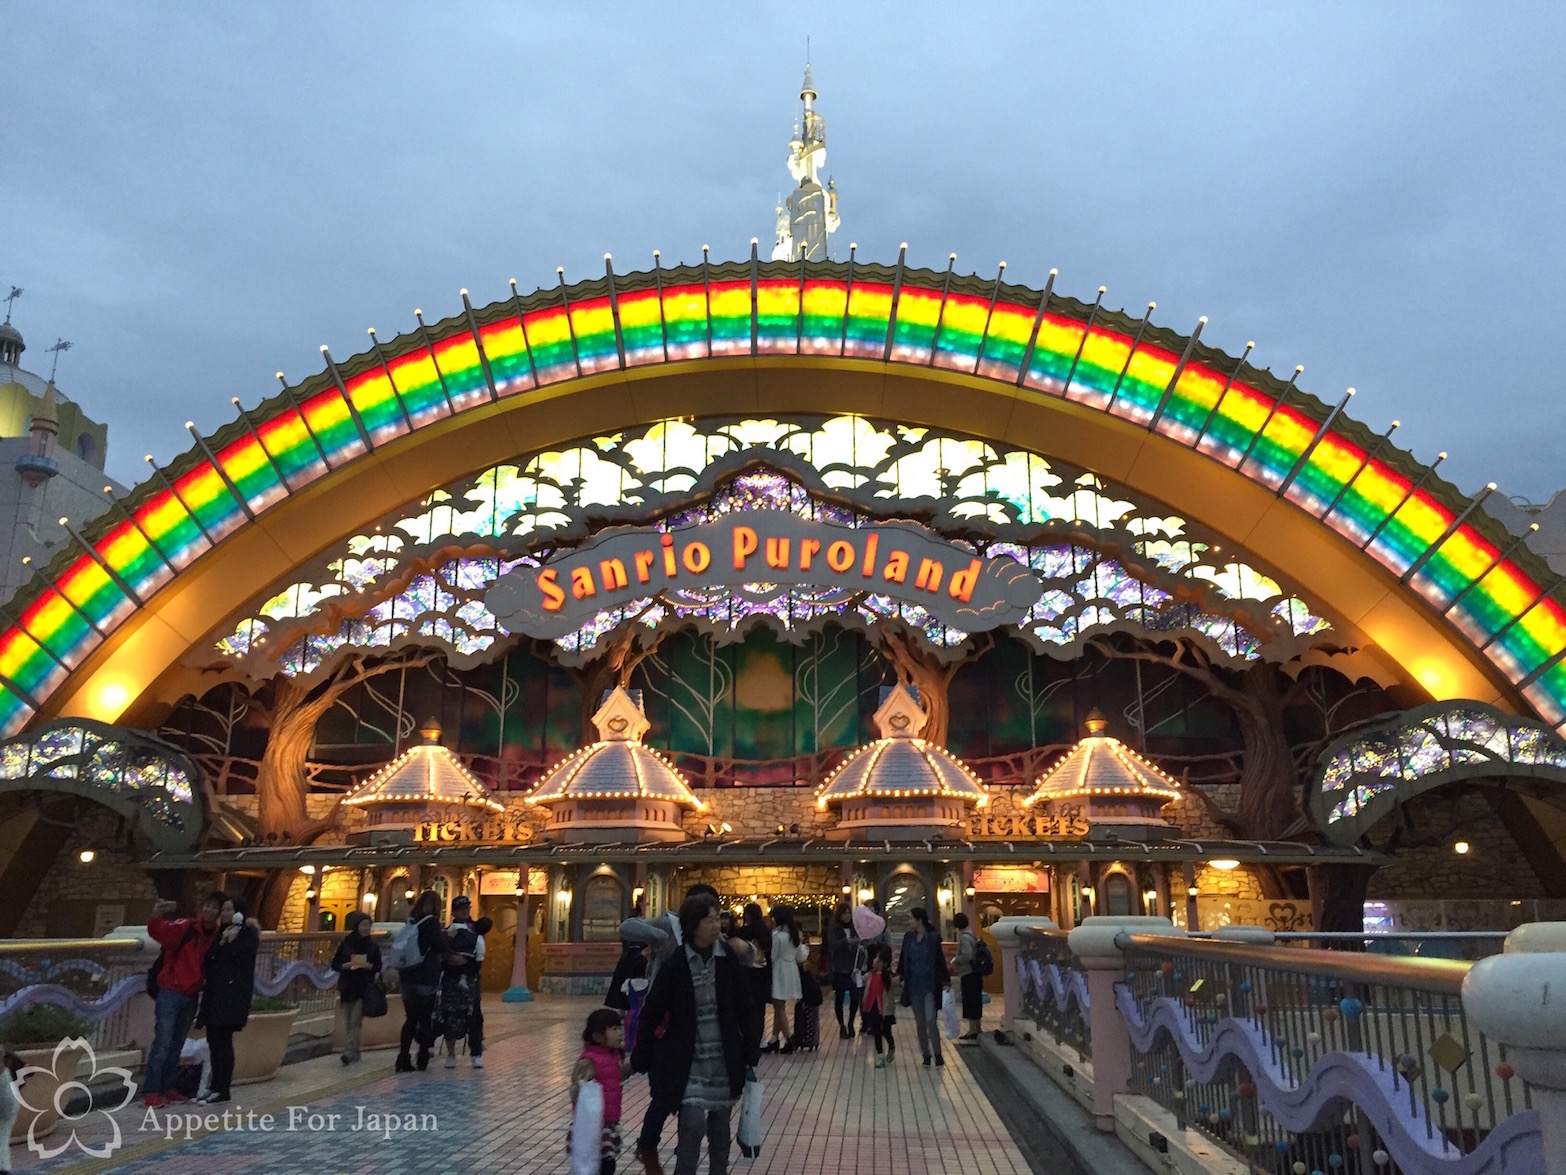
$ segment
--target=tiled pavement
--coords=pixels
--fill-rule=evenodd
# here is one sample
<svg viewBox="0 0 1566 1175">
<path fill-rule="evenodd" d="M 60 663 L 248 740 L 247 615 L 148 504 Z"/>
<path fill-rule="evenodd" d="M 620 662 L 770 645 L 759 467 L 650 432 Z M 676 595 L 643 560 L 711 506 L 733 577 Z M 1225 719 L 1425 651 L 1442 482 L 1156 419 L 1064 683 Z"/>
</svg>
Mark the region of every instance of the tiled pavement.
<svg viewBox="0 0 1566 1175">
<path fill-rule="evenodd" d="M 564 1091 L 591 999 L 541 999 L 527 1005 L 485 1005 L 490 1038 L 485 1070 L 432 1068 L 427 1074 L 394 1075 L 391 1052 L 368 1054 L 362 1064 L 346 1072 L 334 1056 L 287 1067 L 274 1082 L 239 1088 L 235 1107 L 274 1115 L 274 1130 L 223 1130 L 170 1141 L 144 1130 L 146 1114 L 138 1102 L 117 1115 L 126 1143 L 106 1160 L 84 1159 L 80 1151 L 41 1163 L 23 1145 L 12 1149 L 13 1171 L 123 1172 L 127 1175 L 317 1175 L 323 1173 L 491 1172 L 568 1175 L 564 1142 L 571 1111 Z M 824 1024 L 821 1053 L 764 1057 L 759 1072 L 765 1087 L 765 1137 L 760 1157 L 750 1162 L 734 1151 L 730 1168 L 739 1175 L 1027 1175 L 1027 1164 L 966 1068 L 967 1049 L 948 1045 L 946 1069 L 922 1069 L 910 1030 L 895 1066 L 876 1071 L 868 1040 L 842 1041 Z M 362 1113 L 434 1115 L 437 1129 L 385 1137 L 382 1131 L 354 1130 Z M 627 1081 L 623 1117 L 626 1140 L 620 1171 L 641 1175 L 629 1152 L 648 1098 L 645 1078 Z M 288 1106 L 306 1105 L 318 1115 L 340 1114 L 336 1130 L 288 1129 Z M 664 1135 L 664 1165 L 672 1170 L 673 1123 Z M 97 1141 L 106 1135 L 101 1115 L 82 1132 Z M 64 1125 L 50 1143 L 66 1141 Z"/>
</svg>

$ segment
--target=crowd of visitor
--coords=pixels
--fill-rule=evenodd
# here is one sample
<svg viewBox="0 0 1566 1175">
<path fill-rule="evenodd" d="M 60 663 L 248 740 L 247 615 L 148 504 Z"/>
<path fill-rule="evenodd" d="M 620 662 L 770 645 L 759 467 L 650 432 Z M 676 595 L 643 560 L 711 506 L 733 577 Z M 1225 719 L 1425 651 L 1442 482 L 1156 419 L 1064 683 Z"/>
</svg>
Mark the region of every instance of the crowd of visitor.
<svg viewBox="0 0 1566 1175">
<path fill-rule="evenodd" d="M 619 927 L 623 950 L 602 1007 L 591 1013 L 583 1032 L 584 1048 L 571 1073 L 571 1099 L 592 1126 L 572 1134 L 573 1168 L 614 1175 L 621 1148 L 622 1081 L 645 1073 L 651 1097 L 634 1145 L 645 1175 L 663 1175 L 659 1151 L 669 1120 L 675 1120 L 674 1175 L 695 1175 L 704 1142 L 712 1174 L 726 1175 L 734 1137 L 734 1110 L 744 1101 L 739 1146 L 753 1155 L 760 1091 L 755 1068 L 764 1052 L 788 1055 L 817 1050 L 824 990 L 829 988 L 840 1041 L 871 1038 L 878 1070 L 896 1063 L 895 1024 L 904 1009 L 912 1017 L 923 1066 L 944 1067 L 941 1020 L 944 1000 L 947 1036 L 976 1042 L 982 1021 L 983 979 L 994 963 L 964 914 L 955 914 L 956 953 L 949 965 L 940 934 L 923 908 L 908 910 L 909 927 L 894 952 L 892 931 L 878 904 L 836 906 L 815 953 L 788 905 L 773 905 L 769 918 L 754 901 L 735 914 L 724 910 L 714 888 L 696 884 L 678 909 L 649 920 L 639 910 Z M 147 932 L 163 948 L 147 979 L 157 1021 L 146 1067 L 144 1102 L 151 1107 L 193 1100 L 203 1106 L 231 1101 L 235 1036 L 244 1030 L 252 1009 L 260 928 L 225 893 L 213 892 L 193 917 L 177 918 L 174 902 L 159 902 Z M 394 1069 L 402 1073 L 426 1070 L 440 1041 L 447 1069 L 464 1045 L 475 1069 L 483 1067 L 483 1018 L 478 991 L 489 919 L 472 920 L 468 897 L 453 900 L 450 923 L 441 924 L 441 897 L 426 889 L 385 950 L 367 913 L 351 915 L 333 958 L 347 1039 L 340 1059 L 345 1066 L 359 1062 L 363 1020 L 387 1014 L 387 979 L 394 974 L 405 1014 Z M 193 1026 L 204 1030 L 205 1041 L 187 1039 Z M 968 1030 L 956 1031 L 957 1006 Z"/>
<path fill-rule="evenodd" d="M 956 915 L 957 954 L 949 966 L 940 936 L 923 908 L 909 910 L 910 927 L 894 952 L 892 932 L 876 903 L 854 909 L 846 899 L 832 912 L 818 951 L 813 952 L 792 908 L 774 905 L 769 922 L 758 903 L 748 903 L 736 919 L 709 885 L 692 886 L 679 909 L 652 920 L 637 914 L 619 927 L 623 950 L 602 1007 L 591 1014 L 583 1035 L 585 1047 L 571 1074 L 572 1102 L 577 1107 L 584 1081 L 598 1083 L 587 1133 L 572 1139 L 574 1173 L 596 1164 L 599 1175 L 614 1175 L 621 1147 L 622 1080 L 634 1073 L 648 1076 L 650 1100 L 633 1148 L 645 1175 L 663 1175 L 660 1146 L 669 1119 L 676 1121 L 673 1175 L 695 1175 L 705 1140 L 710 1172 L 725 1175 L 734 1139 L 734 1110 L 759 1092 L 755 1069 L 764 1051 L 787 1056 L 819 1048 L 819 1013 L 829 986 L 840 1040 L 873 1039 L 878 1070 L 895 1063 L 894 1025 L 902 1009 L 912 1015 L 924 1066 L 943 1067 L 941 1011 L 956 974 L 967 1031 L 958 1036 L 952 1007 L 947 1010 L 949 1036 L 976 1042 L 982 1020 L 982 980 L 992 963 L 965 915 Z M 742 1122 L 739 1143 L 748 1146 Z"/>
</svg>

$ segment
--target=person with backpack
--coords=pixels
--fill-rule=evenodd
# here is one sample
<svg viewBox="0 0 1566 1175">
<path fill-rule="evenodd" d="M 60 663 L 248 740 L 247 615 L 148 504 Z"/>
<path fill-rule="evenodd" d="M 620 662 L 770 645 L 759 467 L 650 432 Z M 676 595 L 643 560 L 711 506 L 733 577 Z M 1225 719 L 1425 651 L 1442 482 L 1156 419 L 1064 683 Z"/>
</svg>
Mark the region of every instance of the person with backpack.
<svg viewBox="0 0 1566 1175">
<path fill-rule="evenodd" d="M 347 933 L 338 946 L 330 966 L 338 975 L 339 998 L 344 1011 L 346 1038 L 341 1060 L 345 1066 L 360 1060 L 360 1042 L 367 992 L 378 982 L 382 967 L 382 956 L 379 945 L 373 937 L 373 919 L 367 913 L 355 912 L 347 918 Z M 384 992 L 379 997 L 382 1014 L 385 1010 Z"/>
<path fill-rule="evenodd" d="M 220 928 L 206 955 L 206 979 L 196 1023 L 206 1031 L 212 1067 L 208 1094 L 196 1100 L 201 1105 L 225 1104 L 231 1100 L 231 1086 L 235 1065 L 234 1037 L 248 1022 L 254 991 L 256 960 L 260 944 L 259 923 L 246 917 L 231 898 L 223 904 L 219 920 Z"/>
<path fill-rule="evenodd" d="M 189 1100 L 174 1087 L 180 1051 L 192 1025 L 205 979 L 206 955 L 218 931 L 218 921 L 228 896 L 217 890 L 206 897 L 196 918 L 173 918 L 178 905 L 171 901 L 158 901 L 147 927 L 148 935 L 163 948 L 148 975 L 148 994 L 154 999 L 155 1021 L 153 1040 L 147 1054 L 142 1101 L 149 1109 Z"/>
<path fill-rule="evenodd" d="M 445 933 L 442 948 L 442 964 L 435 1021 L 445 1045 L 444 1068 L 451 1069 L 457 1066 L 456 1043 L 468 1036 L 476 998 L 477 975 L 469 972 L 482 939 L 464 922 L 454 922 Z"/>
<path fill-rule="evenodd" d="M 493 920 L 485 916 L 476 920 L 471 919 L 471 899 L 464 895 L 458 895 L 452 902 L 452 922 L 446 931 L 449 939 L 465 929 L 474 936 L 474 948 L 463 973 L 467 979 L 471 1004 L 469 1009 L 467 1040 L 472 1068 L 483 1068 L 483 1034 L 484 1024 L 481 1003 L 481 974 L 485 953 L 485 936 L 493 927 Z M 454 1057 L 448 1057 L 447 1068 L 454 1067 Z"/>
<path fill-rule="evenodd" d="M 970 921 L 966 913 L 958 912 L 953 916 L 953 924 L 958 932 L 958 946 L 953 962 L 953 970 L 959 980 L 961 1001 L 961 1015 L 968 1024 L 968 1030 L 957 1039 L 963 1042 L 977 1042 L 980 1036 L 983 1010 L 983 979 L 993 968 L 992 959 L 988 969 L 982 969 L 980 963 L 981 952 L 986 959 L 990 958 L 989 951 L 970 927 Z"/>
<path fill-rule="evenodd" d="M 393 946 L 391 964 L 399 973 L 399 986 L 405 1014 L 395 1066 L 395 1072 L 404 1073 L 427 1068 L 434 1041 L 433 1019 L 436 1008 L 443 961 L 443 933 L 437 917 L 441 907 L 439 896 L 432 890 L 425 890 L 419 896 L 410 912 L 407 924 L 399 931 Z M 415 1039 L 419 1046 L 416 1065 L 409 1052 Z"/>
</svg>

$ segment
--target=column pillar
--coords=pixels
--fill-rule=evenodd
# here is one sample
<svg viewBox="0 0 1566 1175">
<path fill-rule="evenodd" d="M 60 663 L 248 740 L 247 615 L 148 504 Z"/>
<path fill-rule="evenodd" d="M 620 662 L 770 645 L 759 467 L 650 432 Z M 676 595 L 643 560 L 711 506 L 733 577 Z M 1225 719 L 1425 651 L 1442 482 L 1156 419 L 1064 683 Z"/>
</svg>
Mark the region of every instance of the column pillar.
<svg viewBox="0 0 1566 1175">
<path fill-rule="evenodd" d="M 1003 1010 L 1001 1030 L 1011 1030 L 1022 1017 L 1024 983 L 1020 969 L 1026 944 L 1018 933 L 1019 928 L 1058 929 L 1051 918 L 1036 916 L 1006 916 L 996 920 L 989 929 L 1001 948 L 1001 958 L 998 963 L 1003 978 Z"/>
<path fill-rule="evenodd" d="M 1527 923 L 1509 933 L 1503 954 L 1479 960 L 1462 982 L 1462 1002 L 1467 1018 L 1478 1030 L 1506 1047 L 1506 1061 L 1518 1077 L 1528 1082 L 1540 1123 L 1545 1171 L 1550 1175 L 1566 1175 L 1566 1003 L 1560 999 L 1561 976 L 1566 973 L 1566 923 Z"/>
<path fill-rule="evenodd" d="M 1186 862 L 1182 865 L 1186 896 L 1186 932 L 1194 932 L 1200 929 L 1198 922 L 1197 905 L 1196 875 L 1194 862 Z"/>
<path fill-rule="evenodd" d="M 1081 960 L 1087 979 L 1090 1002 L 1089 1017 L 1092 1043 L 1093 1079 L 1092 1108 L 1096 1130 L 1112 1134 L 1115 1129 L 1114 1097 L 1128 1092 L 1132 1071 L 1132 1046 L 1123 1017 L 1115 1004 L 1114 985 L 1125 978 L 1124 956 L 1115 939 L 1122 933 L 1175 935 L 1181 933 L 1165 918 L 1090 916 L 1069 933 L 1068 946 Z"/>
<path fill-rule="evenodd" d="M 525 863 L 519 866 L 516 896 L 516 927 L 510 987 L 502 995 L 502 1002 L 530 1002 L 534 997 L 527 985 L 527 934 L 529 922 L 529 868 Z"/>
</svg>

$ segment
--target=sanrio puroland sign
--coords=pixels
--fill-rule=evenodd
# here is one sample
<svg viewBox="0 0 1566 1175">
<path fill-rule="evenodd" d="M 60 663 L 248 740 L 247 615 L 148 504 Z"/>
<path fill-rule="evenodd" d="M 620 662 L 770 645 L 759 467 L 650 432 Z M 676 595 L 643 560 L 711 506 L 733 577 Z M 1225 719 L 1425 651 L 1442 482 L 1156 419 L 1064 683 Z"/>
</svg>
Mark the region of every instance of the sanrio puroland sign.
<svg viewBox="0 0 1566 1175">
<path fill-rule="evenodd" d="M 671 530 L 648 527 L 619 527 L 605 530 L 577 548 L 558 554 L 540 567 L 517 567 L 497 581 L 485 597 L 485 605 L 511 633 L 552 640 L 573 631 L 599 610 L 679 588 L 765 584 L 823 586 L 887 596 L 918 605 L 948 625 L 967 631 L 982 631 L 1022 621 L 1043 591 L 1034 571 L 1009 556 L 983 557 L 913 521 L 875 522 L 858 527 L 810 519 L 787 511 L 755 510 L 728 514 L 714 521 Z"/>
</svg>

